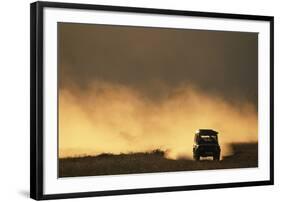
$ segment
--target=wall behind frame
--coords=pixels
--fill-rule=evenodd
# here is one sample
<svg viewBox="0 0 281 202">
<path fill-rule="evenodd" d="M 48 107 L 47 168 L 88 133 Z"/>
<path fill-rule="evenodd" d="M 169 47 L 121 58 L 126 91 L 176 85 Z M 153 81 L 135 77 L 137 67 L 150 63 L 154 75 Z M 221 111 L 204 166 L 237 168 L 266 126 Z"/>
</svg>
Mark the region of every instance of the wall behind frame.
<svg viewBox="0 0 281 202">
<path fill-rule="evenodd" d="M 1 155 L 0 184 L 1 190 L 0 201 L 28 201 L 29 200 L 29 4 L 33 1 L 25 0 L 16 0 L 14 1 L 3 1 L 0 8 L 1 33 L 0 36 L 0 51 L 1 55 L 0 64 L 0 91 L 1 95 L 0 104 L 0 129 L 1 133 L 0 150 Z M 281 22 L 280 4 L 278 0 L 261 1 L 239 0 L 232 0 L 226 1 L 220 0 L 206 1 L 198 0 L 186 1 L 176 0 L 170 1 L 156 0 L 152 1 L 146 0 L 137 0 L 133 1 L 125 0 L 92 0 L 76 1 L 72 0 L 71 2 L 79 3 L 102 4 L 125 6 L 144 7 L 170 9 L 203 11 L 262 15 L 271 15 L 275 16 L 275 55 L 280 54 L 281 50 L 281 42 L 279 37 L 281 34 Z M 281 178 L 280 174 L 281 166 L 281 159 L 275 158 L 275 185 L 276 186 L 238 188 L 196 191 L 178 192 L 106 197 L 95 198 L 73 199 L 67 201 L 97 201 L 105 202 L 153 201 L 171 201 L 175 199 L 182 201 L 190 200 L 203 201 L 214 198 L 218 201 L 249 201 L 262 201 L 276 199 L 281 193 Z M 281 62 L 279 58 L 275 56 L 275 148 L 275 157 L 281 152 L 281 148 L 278 144 L 281 140 L 281 125 L 277 124 L 281 119 L 281 98 L 281 92 L 278 87 L 281 86 L 281 68 L 280 70 Z"/>
</svg>

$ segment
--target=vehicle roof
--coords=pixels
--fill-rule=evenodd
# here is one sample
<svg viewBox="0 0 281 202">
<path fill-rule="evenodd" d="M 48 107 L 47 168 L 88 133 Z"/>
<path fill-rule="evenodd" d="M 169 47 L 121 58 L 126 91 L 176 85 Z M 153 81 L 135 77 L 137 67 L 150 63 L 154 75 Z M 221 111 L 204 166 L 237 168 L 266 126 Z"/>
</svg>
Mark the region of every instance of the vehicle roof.
<svg viewBox="0 0 281 202">
<path fill-rule="evenodd" d="M 219 133 L 217 131 L 210 129 L 200 129 L 196 131 L 196 134 L 203 134 L 201 133 L 206 134 L 216 135 Z"/>
</svg>

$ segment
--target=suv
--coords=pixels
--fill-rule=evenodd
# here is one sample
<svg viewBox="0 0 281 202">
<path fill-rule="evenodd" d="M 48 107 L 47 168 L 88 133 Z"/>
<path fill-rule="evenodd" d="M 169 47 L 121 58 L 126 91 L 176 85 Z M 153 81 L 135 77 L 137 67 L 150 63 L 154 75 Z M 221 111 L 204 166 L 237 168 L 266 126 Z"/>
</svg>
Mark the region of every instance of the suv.
<svg viewBox="0 0 281 202">
<path fill-rule="evenodd" d="M 220 155 L 221 151 L 220 146 L 218 142 L 218 132 L 210 129 L 198 129 L 200 130 L 196 131 L 194 139 L 193 152 L 193 156 L 194 160 L 199 161 L 201 156 L 203 157 L 212 156 L 213 158 L 213 160 L 215 160 L 219 161 L 220 159 Z"/>
</svg>

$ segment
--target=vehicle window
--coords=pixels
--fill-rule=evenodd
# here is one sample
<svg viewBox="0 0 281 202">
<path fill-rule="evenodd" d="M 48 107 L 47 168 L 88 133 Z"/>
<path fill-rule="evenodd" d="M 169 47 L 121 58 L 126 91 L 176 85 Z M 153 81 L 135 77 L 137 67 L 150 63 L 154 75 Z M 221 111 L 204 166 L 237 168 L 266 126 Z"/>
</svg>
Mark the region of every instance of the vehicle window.
<svg viewBox="0 0 281 202">
<path fill-rule="evenodd" d="M 200 141 L 198 142 L 202 143 L 217 142 L 217 136 L 213 135 L 200 135 Z"/>
</svg>

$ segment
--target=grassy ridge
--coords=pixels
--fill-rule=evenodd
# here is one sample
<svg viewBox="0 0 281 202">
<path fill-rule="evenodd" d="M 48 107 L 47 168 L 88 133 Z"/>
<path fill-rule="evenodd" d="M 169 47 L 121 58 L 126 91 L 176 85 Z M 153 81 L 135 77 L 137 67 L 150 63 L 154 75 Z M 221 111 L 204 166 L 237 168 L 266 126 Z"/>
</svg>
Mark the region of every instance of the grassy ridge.
<svg viewBox="0 0 281 202">
<path fill-rule="evenodd" d="M 104 175 L 126 174 L 139 173 L 167 172 L 174 171 L 182 171 L 201 170 L 218 169 L 239 168 L 258 167 L 258 143 L 248 143 L 246 144 L 234 144 L 233 147 L 234 154 L 232 156 L 226 157 L 222 160 L 218 162 L 209 160 L 203 160 L 198 162 L 191 160 L 177 160 L 165 159 L 163 151 L 157 150 L 146 153 L 135 153 L 115 155 L 113 154 L 101 154 L 97 156 L 91 156 L 59 159 L 59 177 L 89 176 Z"/>
</svg>

